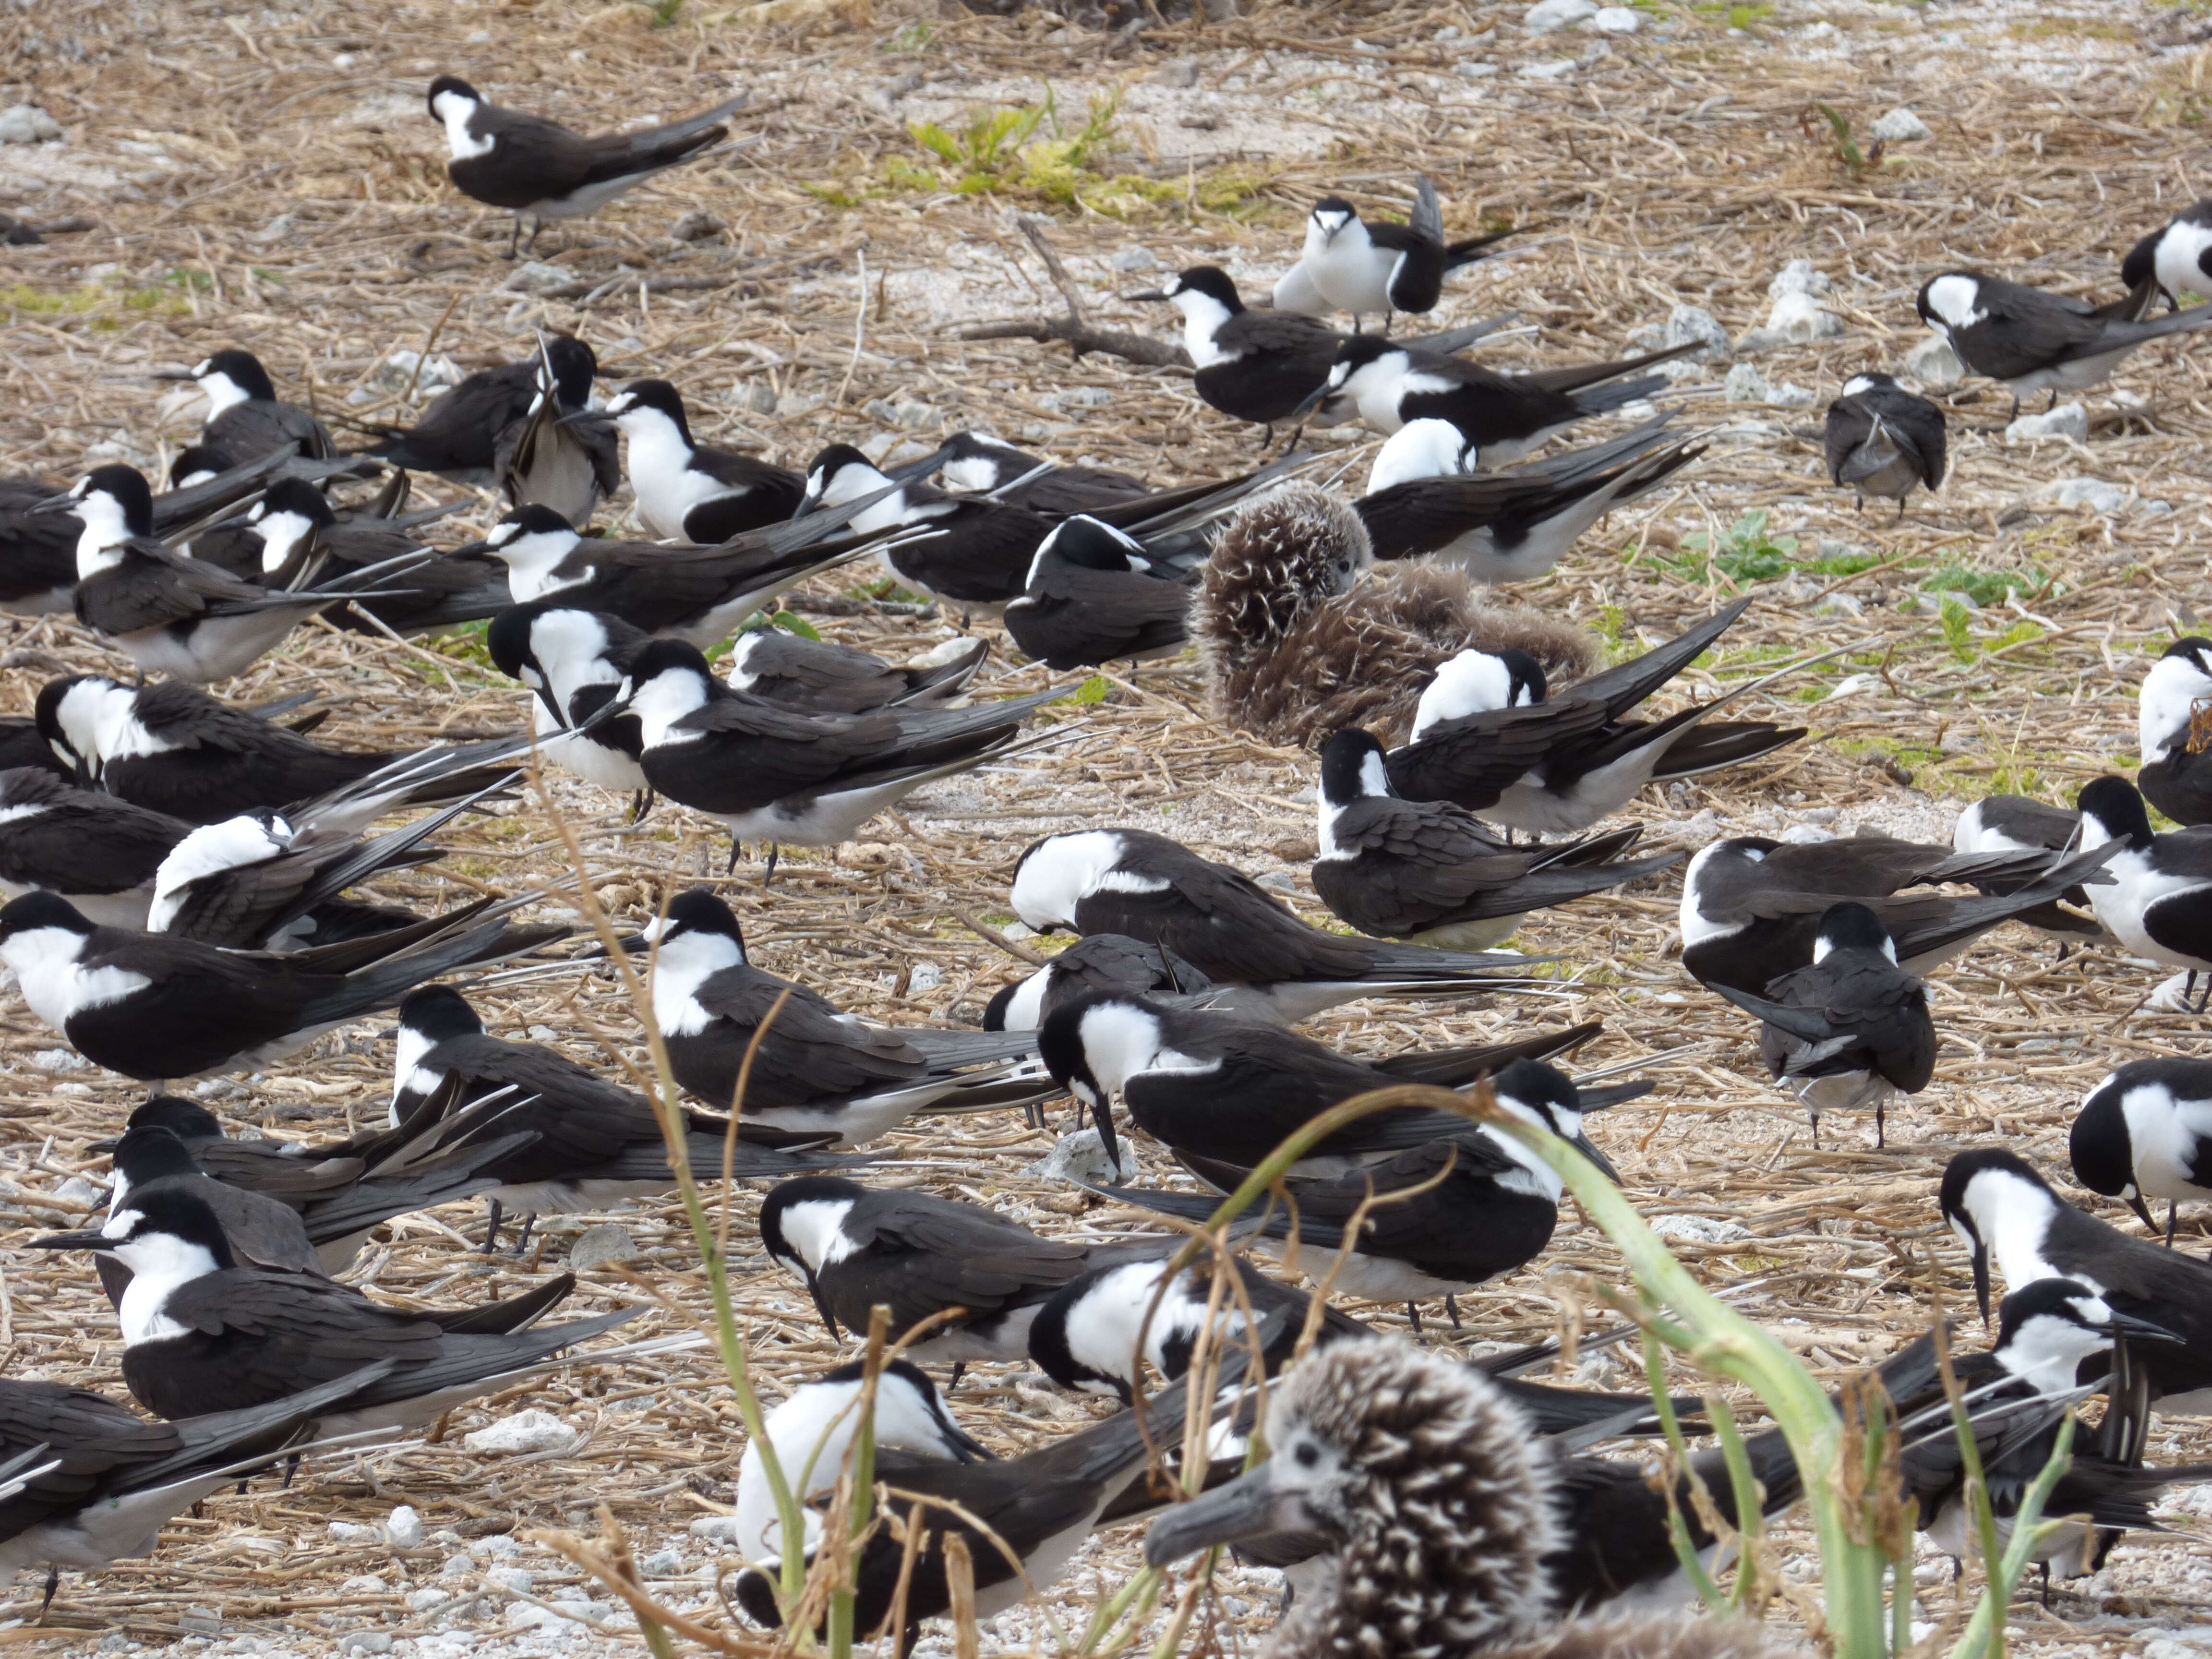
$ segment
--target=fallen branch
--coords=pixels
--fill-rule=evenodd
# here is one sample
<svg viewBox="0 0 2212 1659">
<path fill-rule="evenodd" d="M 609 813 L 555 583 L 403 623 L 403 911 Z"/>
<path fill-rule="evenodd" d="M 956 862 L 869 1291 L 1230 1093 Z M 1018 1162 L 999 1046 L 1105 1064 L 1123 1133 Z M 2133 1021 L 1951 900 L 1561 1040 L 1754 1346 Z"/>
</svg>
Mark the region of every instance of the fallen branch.
<svg viewBox="0 0 2212 1659">
<path fill-rule="evenodd" d="M 1194 365 L 1182 345 L 1118 330 L 1093 327 L 1085 317 L 1077 285 L 1037 227 L 1027 219 L 1017 219 L 1017 226 L 1043 262 L 1048 276 L 1068 309 L 1065 317 L 1014 319 L 972 325 L 962 331 L 959 337 L 969 342 L 1023 337 L 1042 343 L 1068 343 L 1077 358 L 1090 351 L 1117 356 L 1145 366 L 1193 371 Z"/>
</svg>

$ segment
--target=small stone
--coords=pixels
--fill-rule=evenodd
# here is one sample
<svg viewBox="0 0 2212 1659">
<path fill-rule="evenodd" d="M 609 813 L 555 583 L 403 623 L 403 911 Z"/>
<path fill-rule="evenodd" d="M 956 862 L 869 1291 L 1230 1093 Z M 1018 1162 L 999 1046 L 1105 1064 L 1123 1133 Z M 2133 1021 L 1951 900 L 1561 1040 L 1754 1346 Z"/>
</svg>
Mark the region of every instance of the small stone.
<svg viewBox="0 0 2212 1659">
<path fill-rule="evenodd" d="M 1930 335 L 1906 355 L 1903 366 L 1905 374 L 1918 381 L 1924 389 L 1934 391 L 1948 390 L 1960 385 L 1965 378 L 1965 368 L 1947 340 L 1939 336 Z"/>
<path fill-rule="evenodd" d="M 1809 292 L 1794 291 L 1783 294 L 1773 303 L 1766 325 L 1768 330 L 1780 334 L 1792 344 L 1807 344 L 1820 339 L 1839 337 L 1845 331 L 1844 319 L 1822 307 L 1818 300 Z"/>
<path fill-rule="evenodd" d="M 1787 381 L 1771 386 L 1767 401 L 1772 406 L 1782 408 L 1808 408 L 1815 402 L 1815 393 L 1810 389 Z"/>
<path fill-rule="evenodd" d="M 1589 21 L 1589 27 L 1598 33 L 1607 34 L 1632 34 L 1639 32 L 1641 26 L 1640 14 L 1630 6 L 1607 6 L 1600 9 Z"/>
<path fill-rule="evenodd" d="M 413 1506 L 403 1504 L 395 1508 L 386 1520 L 385 1531 L 387 1540 L 396 1548 L 410 1549 L 420 1547 L 423 1540 L 424 1531 L 419 1514 Z"/>
<path fill-rule="evenodd" d="M 2065 404 L 2043 413 L 2021 416 L 2006 427 L 2003 439 L 2008 445 L 2045 438 L 2069 439 L 2077 442 L 2086 441 L 2089 428 L 2086 407 L 2078 404 Z"/>
<path fill-rule="evenodd" d="M 1595 0 L 1540 0 L 1524 13 L 1523 27 L 1531 33 L 1549 33 L 1570 27 L 1595 17 L 1600 9 Z"/>
<path fill-rule="evenodd" d="M 629 1261 L 640 1255 L 634 1240 L 626 1228 L 616 1223 L 601 1223 L 590 1227 L 577 1236 L 568 1252 L 568 1263 L 571 1270 L 581 1272 L 606 1263 Z"/>
<path fill-rule="evenodd" d="M 2111 516 L 2122 511 L 2128 505 L 2128 492 L 2112 483 L 2092 477 L 2078 477 L 2059 480 L 2045 486 L 2038 493 L 2039 498 L 2064 507 L 2087 506 L 2098 514 Z"/>
<path fill-rule="evenodd" d="M 1259 884 L 1280 892 L 1293 893 L 1297 890 L 1295 879 L 1286 872 L 1279 871 L 1267 872 L 1255 878 Z"/>
<path fill-rule="evenodd" d="M 1028 1168 L 1025 1173 L 1049 1179 L 1066 1180 L 1081 1186 L 1124 1179 L 1130 1171 L 1117 1169 L 1109 1158 L 1098 1129 L 1088 1127 L 1061 1136 L 1045 1158 Z"/>
<path fill-rule="evenodd" d="M 89 1063 L 72 1048 L 55 1048 L 35 1052 L 31 1057 L 31 1065 L 43 1071 L 65 1073 L 83 1069 Z"/>
<path fill-rule="evenodd" d="M 1730 368 L 1723 383 L 1723 393 L 1728 401 L 1745 403 L 1766 403 L 1770 398 L 1771 388 L 1756 367 L 1749 362 L 1737 362 Z"/>
<path fill-rule="evenodd" d="M 1111 267 L 1117 271 L 1133 272 L 1151 270 L 1158 268 L 1159 261 L 1150 249 L 1141 245 L 1132 244 L 1117 250 L 1110 260 Z"/>
<path fill-rule="evenodd" d="M 1480 60 L 1464 60 L 1454 64 L 1454 73 L 1463 78 L 1474 79 L 1494 76 L 1499 72 L 1497 64 Z"/>
<path fill-rule="evenodd" d="M 386 355 L 369 374 L 369 385 L 375 390 L 394 395 L 406 394 L 411 387 L 416 395 L 429 394 L 457 384 L 465 376 L 451 357 L 438 354 L 425 359 L 420 352 L 403 349 Z"/>
<path fill-rule="evenodd" d="M 1984 747 L 1984 739 L 1976 732 L 1962 726 L 1953 726 L 1946 729 L 1940 737 L 1938 744 L 1939 752 L 1948 754 L 1969 754 L 1981 751 Z"/>
<path fill-rule="evenodd" d="M 471 1452 L 484 1455 L 507 1455 L 564 1450 L 574 1445 L 580 1437 L 580 1432 L 545 1410 L 533 1408 L 526 1410 L 465 1436 L 463 1445 Z"/>
<path fill-rule="evenodd" d="M 1848 593 L 1837 592 L 1826 595 L 1814 604 L 1814 614 L 1820 616 L 1840 615 L 1858 617 L 1863 615 L 1863 604 L 1860 599 Z M 1841 695 L 1840 691 L 1832 695 Z"/>
<path fill-rule="evenodd" d="M 1933 137 L 1933 131 L 1911 109 L 1900 106 L 1888 112 L 1876 120 L 1869 130 L 1870 137 L 1874 141 L 1887 143 L 1899 143 L 1924 141 Z"/>
<path fill-rule="evenodd" d="M 909 977 L 909 991 L 924 991 L 934 988 L 943 981 L 943 971 L 933 963 L 924 963 L 915 965 Z"/>
<path fill-rule="evenodd" d="M 574 273 L 564 267 L 532 260 L 520 265 L 501 285 L 501 290 L 532 295 L 540 295 L 565 286 L 577 280 Z"/>
<path fill-rule="evenodd" d="M 1098 407 L 1111 402 L 1115 394 L 1109 389 L 1102 386 L 1083 386 L 1068 389 L 1063 395 L 1065 403 L 1081 407 Z"/>
<path fill-rule="evenodd" d="M 1783 831 L 1778 839 L 1786 843 L 1812 844 L 1836 839 L 1834 832 L 1820 825 L 1807 823 L 1799 823 L 1791 826 Z"/>
<path fill-rule="evenodd" d="M 1751 1237 L 1748 1229 L 1735 1221 L 1692 1214 L 1669 1214 L 1650 1217 L 1649 1224 L 1652 1231 L 1662 1239 L 1711 1243 L 1732 1242 Z"/>
<path fill-rule="evenodd" d="M 337 1639 L 341 1654 L 384 1655 L 392 1652 L 394 1638 L 390 1633 L 380 1631 L 360 1630 L 345 1633 Z"/>
<path fill-rule="evenodd" d="M 1149 77 L 1154 84 L 1174 88 L 1188 88 L 1195 86 L 1200 77 L 1200 67 L 1196 59 L 1186 58 L 1165 64 Z"/>
<path fill-rule="evenodd" d="M 903 441 L 896 432 L 879 431 L 865 439 L 857 446 L 871 463 L 879 467 L 885 464 L 885 459 L 891 449 Z"/>
<path fill-rule="evenodd" d="M 1787 336 L 1777 331 L 1762 326 L 1746 331 L 1735 343 L 1735 353 L 1739 358 L 1756 356 L 1791 343 Z"/>
<path fill-rule="evenodd" d="M 743 390 L 741 406 L 750 413 L 763 416 L 774 416 L 779 406 L 779 398 L 773 387 L 765 381 L 755 381 Z"/>
<path fill-rule="evenodd" d="M 220 1632 L 222 1626 L 221 1618 L 214 1609 L 203 1607 L 192 1607 L 179 1616 L 176 1622 L 179 1628 L 200 1635 L 213 1635 Z"/>
<path fill-rule="evenodd" d="M 1577 60 L 1569 58 L 1538 62 L 1523 62 L 1517 71 L 1523 78 L 1549 80 L 1560 79 L 1578 67 Z"/>
<path fill-rule="evenodd" d="M 62 127 L 43 107 L 27 104 L 18 104 L 0 111 L 0 144 L 24 144 L 61 142 L 65 136 Z"/>
<path fill-rule="evenodd" d="M 356 1542 L 381 1539 L 380 1529 L 374 1524 L 335 1521 L 329 1524 L 329 1531 L 332 1537 L 343 1542 Z"/>
<path fill-rule="evenodd" d="M 726 222 L 712 213 L 695 209 L 682 214 L 671 228 L 670 234 L 674 240 L 684 242 L 696 242 L 719 237 L 727 229 Z"/>
<path fill-rule="evenodd" d="M 890 449 L 883 459 L 883 465 L 895 467 L 937 452 L 939 447 L 911 439 L 902 441 Z"/>
<path fill-rule="evenodd" d="M 1018 920 L 1008 923 L 1001 931 L 1004 937 L 1011 940 L 1025 940 L 1036 935 L 1036 931 Z"/>
<path fill-rule="evenodd" d="M 1787 294 L 1804 294 L 1816 296 L 1829 292 L 1832 279 L 1814 265 L 1811 260 L 1801 258 L 1790 260 L 1769 283 L 1767 292 L 1770 300 L 1778 300 Z"/>
<path fill-rule="evenodd" d="M 404 1599 L 410 1611 L 420 1613 L 439 1607 L 453 1600 L 453 1596 L 452 1591 L 434 1587 L 426 1587 L 408 1593 Z"/>
<path fill-rule="evenodd" d="M 1705 348 L 1705 356 L 1727 357 L 1732 354 L 1730 336 L 1709 311 L 1688 305 L 1677 305 L 1671 310 L 1666 326 L 1665 344 L 1670 347 L 1698 343 Z"/>
<path fill-rule="evenodd" d="M 460 1553 L 449 1557 L 440 1568 L 440 1577 L 459 1579 L 471 1576 L 476 1571 L 477 1565 L 473 1556 L 465 1553 Z"/>
<path fill-rule="evenodd" d="M 494 1566 L 484 1571 L 483 1582 L 487 1586 L 513 1591 L 526 1591 L 532 1589 L 535 1577 L 529 1570 L 511 1566 Z"/>
<path fill-rule="evenodd" d="M 391 1588 L 380 1577 L 363 1574 L 349 1577 L 341 1585 L 341 1591 L 349 1595 L 364 1595 L 382 1594 Z M 333 1536 L 343 1536 L 339 1531 L 340 1523 L 333 1523 L 330 1529 Z"/>
<path fill-rule="evenodd" d="M 639 1565 L 646 1574 L 657 1577 L 672 1577 L 679 1575 L 685 1570 L 683 1558 L 672 1549 L 661 1549 L 641 1558 Z"/>
<path fill-rule="evenodd" d="M 735 1545 L 738 1536 L 738 1518 L 734 1516 L 710 1516 L 692 1520 L 689 1527 L 690 1534 L 715 1543 Z"/>
</svg>

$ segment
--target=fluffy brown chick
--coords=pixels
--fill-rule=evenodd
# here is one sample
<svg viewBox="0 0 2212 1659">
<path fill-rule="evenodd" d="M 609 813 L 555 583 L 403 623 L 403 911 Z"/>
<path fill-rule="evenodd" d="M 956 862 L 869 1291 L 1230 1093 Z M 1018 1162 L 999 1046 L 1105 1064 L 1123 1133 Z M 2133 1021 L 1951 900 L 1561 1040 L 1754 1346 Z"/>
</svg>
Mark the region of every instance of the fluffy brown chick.
<svg viewBox="0 0 2212 1659">
<path fill-rule="evenodd" d="M 1352 507 L 1315 485 L 1293 481 L 1244 504 L 1227 518 L 1212 550 L 1193 611 L 1193 627 L 1214 708 L 1239 728 L 1273 743 L 1316 747 L 1342 726 L 1364 726 L 1390 744 L 1404 739 L 1422 690 L 1440 664 L 1469 647 L 1492 651 L 1516 647 L 1536 659 L 1554 682 L 1581 677 L 1595 659 L 1595 643 L 1582 630 L 1529 609 L 1486 604 L 1481 589 L 1458 569 L 1397 563 L 1376 574 L 1367 532 Z"/>
</svg>

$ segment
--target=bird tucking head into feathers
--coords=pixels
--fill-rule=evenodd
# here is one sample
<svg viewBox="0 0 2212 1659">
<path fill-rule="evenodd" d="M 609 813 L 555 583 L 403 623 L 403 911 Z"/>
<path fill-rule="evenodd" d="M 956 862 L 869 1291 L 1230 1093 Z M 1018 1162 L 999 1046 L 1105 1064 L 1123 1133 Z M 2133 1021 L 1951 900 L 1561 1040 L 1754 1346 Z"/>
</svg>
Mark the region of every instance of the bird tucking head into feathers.
<svg viewBox="0 0 2212 1659">
<path fill-rule="evenodd" d="M 1545 1558 L 1562 1544 L 1561 1491 L 1552 1455 L 1525 1415 L 1484 1372 L 1452 1355 L 1378 1337 L 1339 1342 L 1310 1353 L 1287 1374 L 1268 1414 L 1269 1458 L 1232 1483 L 1171 1510 L 1155 1524 L 1146 1553 L 1156 1567 L 1212 1544 L 1287 1533 L 1309 1535 L 1328 1550 L 1319 1583 L 1307 1585 L 1260 1650 L 1260 1659 L 1421 1659 L 1480 1654 L 1486 1659 L 1788 1659 L 1798 1651 L 1748 1620 L 1654 1614 L 1561 1620 Z"/>
<path fill-rule="evenodd" d="M 1237 725 L 1268 741 L 1316 746 L 1344 725 L 1362 725 L 1395 743 L 1407 735 L 1421 690 L 1440 664 L 1466 649 L 1521 649 L 1537 659 L 1554 683 L 1585 673 L 1595 659 L 1595 645 L 1581 630 L 1529 609 L 1488 605 L 1476 586 L 1457 569 L 1397 563 L 1376 575 L 1366 530 L 1352 507 L 1316 486 L 1294 481 L 1258 497 L 1229 516 L 1212 550 L 1193 611 L 1193 629 L 1215 708 Z"/>
</svg>

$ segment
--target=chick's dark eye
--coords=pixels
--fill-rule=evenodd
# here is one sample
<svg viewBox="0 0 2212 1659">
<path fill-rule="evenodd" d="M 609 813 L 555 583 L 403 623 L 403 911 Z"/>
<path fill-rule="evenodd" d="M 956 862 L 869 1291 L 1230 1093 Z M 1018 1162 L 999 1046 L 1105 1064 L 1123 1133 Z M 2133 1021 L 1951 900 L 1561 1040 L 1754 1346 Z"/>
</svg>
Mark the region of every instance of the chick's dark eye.
<svg viewBox="0 0 2212 1659">
<path fill-rule="evenodd" d="M 1320 1455 L 1316 1448 L 1310 1443 L 1303 1443 L 1297 1448 L 1293 1455 L 1296 1462 L 1302 1466 L 1310 1468 L 1320 1462 Z"/>
</svg>

